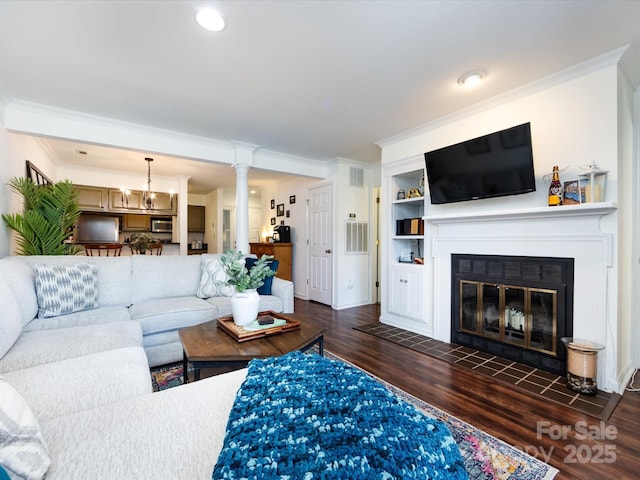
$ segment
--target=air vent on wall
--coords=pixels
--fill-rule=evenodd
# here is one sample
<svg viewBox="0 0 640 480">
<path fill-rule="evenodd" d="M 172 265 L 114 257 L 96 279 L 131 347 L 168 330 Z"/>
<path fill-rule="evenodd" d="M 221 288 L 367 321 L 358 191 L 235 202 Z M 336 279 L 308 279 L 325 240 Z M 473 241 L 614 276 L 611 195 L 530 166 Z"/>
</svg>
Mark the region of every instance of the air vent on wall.
<svg viewBox="0 0 640 480">
<path fill-rule="evenodd" d="M 360 168 L 350 167 L 350 186 L 361 187 L 363 187 L 363 177 L 364 171 Z"/>
<path fill-rule="evenodd" d="M 368 253 L 368 222 L 362 222 L 346 221 L 346 246 L 345 253 L 354 254 L 364 254 Z"/>
</svg>

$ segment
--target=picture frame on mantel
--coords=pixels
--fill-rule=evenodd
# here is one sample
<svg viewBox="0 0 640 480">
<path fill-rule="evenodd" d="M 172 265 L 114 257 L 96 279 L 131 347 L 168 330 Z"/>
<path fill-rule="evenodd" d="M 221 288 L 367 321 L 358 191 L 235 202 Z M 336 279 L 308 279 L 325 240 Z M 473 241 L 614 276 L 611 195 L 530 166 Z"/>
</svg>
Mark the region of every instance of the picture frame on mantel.
<svg viewBox="0 0 640 480">
<path fill-rule="evenodd" d="M 586 198 L 585 191 L 585 186 L 577 180 L 572 180 L 564 182 L 563 197 L 563 205 L 576 205 L 585 203 Z"/>
</svg>

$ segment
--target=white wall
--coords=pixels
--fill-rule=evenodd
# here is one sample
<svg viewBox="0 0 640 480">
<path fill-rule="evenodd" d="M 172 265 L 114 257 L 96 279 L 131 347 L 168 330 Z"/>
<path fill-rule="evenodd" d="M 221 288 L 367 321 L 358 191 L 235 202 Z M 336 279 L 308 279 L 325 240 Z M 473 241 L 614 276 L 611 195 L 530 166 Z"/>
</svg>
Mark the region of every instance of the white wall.
<svg viewBox="0 0 640 480">
<path fill-rule="evenodd" d="M 633 364 L 636 369 L 640 368 L 640 315 L 636 312 L 640 312 L 640 242 L 637 240 L 640 239 L 640 89 L 636 89 L 634 96 L 634 140 L 632 148 L 632 172 L 631 176 L 632 202 L 634 209 L 632 216 L 632 229 L 631 236 L 633 240 L 631 247 L 632 251 L 630 265 L 633 271 L 631 296 L 631 330 L 630 334 L 631 342 L 631 354 L 633 357 Z"/>
<path fill-rule="evenodd" d="M 617 201 L 617 91 L 616 86 L 617 68 L 613 65 L 581 77 L 537 91 L 504 104 L 488 107 L 433 126 L 426 126 L 424 130 L 411 136 L 389 144 L 383 144 L 382 163 L 412 157 L 439 148 L 531 121 L 531 130 L 536 177 L 536 192 L 512 197 L 488 199 L 445 205 L 431 205 L 427 202 L 428 214 L 441 214 L 459 211 L 483 211 L 492 209 L 547 206 L 548 181 L 542 177 L 550 174 L 554 165 L 559 165 L 561 170 L 561 181 L 577 178 L 581 166 L 594 162 L 609 171 L 606 201 Z"/>
<path fill-rule="evenodd" d="M 380 172 L 378 164 L 373 167 L 345 159 L 337 159 L 330 173 L 329 180 L 333 186 L 333 273 L 332 308 L 341 309 L 370 303 L 372 299 L 372 269 L 376 267 L 371 264 L 371 258 L 373 233 L 370 237 L 370 253 L 365 255 L 345 254 L 345 222 L 351 213 L 356 214 L 356 220 L 369 222 L 371 227 L 370 217 L 373 212 L 371 186 L 379 184 Z M 293 244 L 293 271 L 294 293 L 297 298 L 308 299 L 307 279 L 309 275 L 307 261 L 307 195 L 310 188 L 328 181 L 302 177 L 298 177 L 264 187 L 262 194 L 263 217 L 263 225 L 270 235 L 273 229 L 270 223 L 270 218 L 276 218 L 276 225 L 283 221 L 291 227 L 291 240 Z M 351 166 L 364 169 L 364 187 L 349 186 Z M 284 204 L 285 212 L 289 209 L 290 217 L 276 217 L 276 209 L 270 209 L 271 198 L 276 205 Z M 289 203 L 290 196 L 296 196 L 295 204 Z"/>
<path fill-rule="evenodd" d="M 315 184 L 319 180 L 305 177 L 291 178 L 283 182 L 273 183 L 265 187 L 262 192 L 263 228 L 270 237 L 274 228 L 271 224 L 271 218 L 275 218 L 278 226 L 283 220 L 285 225 L 290 226 L 291 234 L 291 242 L 293 246 L 293 272 L 294 294 L 297 298 L 308 299 L 307 285 L 306 280 L 308 276 L 306 259 L 307 251 L 307 231 L 306 226 L 307 204 L 307 190 L 309 186 Z M 271 209 L 271 199 L 275 205 L 284 204 L 284 211 L 289 211 L 290 217 L 277 217 L 277 208 Z M 295 203 L 290 203 L 290 196 L 295 196 Z"/>
<path fill-rule="evenodd" d="M 633 323 L 639 321 L 634 312 L 633 294 L 634 290 L 633 245 L 634 218 L 638 207 L 634 202 L 634 175 L 635 165 L 633 151 L 633 94 L 632 87 L 621 73 L 618 78 L 618 180 L 618 242 L 617 255 L 619 266 L 616 284 L 612 288 L 610 301 L 618 304 L 617 359 L 617 366 L 618 381 L 623 384 L 630 374 L 633 367 L 631 343 Z"/>
<path fill-rule="evenodd" d="M 360 187 L 350 185 L 350 167 L 362 168 L 362 165 L 347 161 L 341 161 L 336 167 L 333 178 L 334 210 L 334 235 L 335 243 L 333 247 L 334 257 L 333 294 L 333 308 L 342 309 L 370 303 L 372 296 L 371 287 L 372 267 L 369 262 L 370 254 L 352 254 L 346 253 L 346 224 L 350 219 L 350 214 L 354 214 L 357 221 L 367 221 L 370 226 L 371 200 L 370 184 L 373 180 L 376 185 L 379 177 L 373 178 L 368 170 L 364 170 L 364 185 Z M 371 241 L 369 245 L 371 252 Z"/>
<path fill-rule="evenodd" d="M 537 191 L 529 194 L 444 205 L 426 205 L 426 215 L 442 215 L 546 207 L 547 201 L 548 181 L 542 177 L 552 172 L 553 164 L 561 167 L 561 181 L 574 180 L 581 171 L 580 167 L 595 161 L 603 170 L 609 170 L 605 201 L 625 203 L 619 209 L 626 219 L 630 201 L 628 172 L 631 161 L 629 149 L 630 124 L 628 87 L 624 87 L 626 94 L 620 97 L 620 73 L 616 63 L 589 69 L 586 73 L 541 83 L 512 96 L 486 103 L 470 110 L 381 143 L 383 164 L 422 154 L 431 150 L 523 123 L 531 122 L 532 137 Z M 623 375 L 629 362 L 629 331 L 632 320 L 629 315 L 628 299 L 620 301 L 617 287 L 620 276 L 627 280 L 631 260 L 627 246 L 620 250 L 627 240 L 620 240 L 619 234 L 629 239 L 631 235 L 626 228 L 619 231 L 618 212 L 604 216 L 600 223 L 601 232 L 612 235 L 614 248 L 612 265 L 606 272 L 607 297 L 606 315 L 610 319 L 607 340 L 606 362 L 609 368 L 607 382 L 611 385 L 615 378 Z M 450 278 L 430 278 L 433 268 L 426 268 L 427 285 L 450 282 Z M 433 226 L 427 226 L 427 238 L 435 232 Z"/>
<path fill-rule="evenodd" d="M 58 177 L 55 165 L 41 147 L 38 141 L 30 136 L 8 132 L 0 123 L 0 213 L 19 213 L 22 209 L 22 200 L 20 196 L 12 192 L 7 184 L 12 177 L 22 177 L 26 175 L 26 160 L 30 160 L 48 177 L 53 181 L 57 181 Z M 0 232 L 0 257 L 14 254 L 16 246 L 10 230 L 1 221 Z M 2 117 L 2 107 L 0 103 L 0 120 Z"/>
</svg>

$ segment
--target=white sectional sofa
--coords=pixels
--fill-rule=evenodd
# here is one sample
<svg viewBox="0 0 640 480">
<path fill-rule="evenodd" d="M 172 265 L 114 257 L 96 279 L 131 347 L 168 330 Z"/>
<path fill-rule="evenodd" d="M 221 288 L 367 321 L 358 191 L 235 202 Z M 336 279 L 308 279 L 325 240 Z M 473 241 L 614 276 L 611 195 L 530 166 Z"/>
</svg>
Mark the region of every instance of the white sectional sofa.
<svg viewBox="0 0 640 480">
<path fill-rule="evenodd" d="M 11 412 L 22 419 L 33 417 L 33 425 L 26 425 L 22 433 L 28 439 L 38 432 L 48 454 L 41 465 L 26 464 L 25 478 L 41 478 L 41 472 L 35 467 L 45 468 L 47 479 L 209 478 L 223 439 L 227 416 L 237 389 L 244 377 L 243 370 L 157 393 L 152 393 L 149 367 L 180 361 L 183 354 L 177 330 L 231 313 L 229 296 L 199 298 L 203 283 L 223 278 L 221 272 L 212 266 L 219 262 L 219 255 L 198 256 L 66 257 L 6 257 L 0 261 L 0 437 L 21 426 Z M 75 279 L 77 285 L 85 285 L 97 303 L 71 313 L 57 315 L 47 310 L 48 296 L 60 295 L 45 276 L 62 269 L 51 267 L 66 267 L 61 277 L 77 274 L 76 269 L 85 268 L 90 278 Z M 293 283 L 273 277 L 272 295 L 261 295 L 261 309 L 293 313 Z M 24 452 L 33 444 L 0 445 L 0 466 L 4 466 L 14 451 Z M 35 453 L 23 458 L 40 459 Z"/>
<path fill-rule="evenodd" d="M 141 327 L 143 345 L 151 367 L 182 360 L 182 349 L 178 334 L 179 329 L 231 314 L 230 298 L 224 295 L 201 299 L 197 295 L 202 278 L 203 265 L 219 261 L 219 253 L 198 256 L 141 256 L 119 257 L 45 256 L 6 257 L 0 260 L 0 277 L 6 280 L 19 303 L 23 331 L 17 346 L 0 360 L 0 372 L 18 368 L 19 364 L 12 363 L 12 367 L 5 366 L 10 362 L 29 361 L 24 359 L 23 348 L 40 338 L 44 341 L 58 329 L 76 327 L 102 328 L 107 330 L 98 334 L 107 336 L 115 330 L 125 333 Z M 94 262 L 97 266 L 97 307 L 54 317 L 38 318 L 38 302 L 35 285 L 35 265 L 67 266 Z M 276 276 L 273 280 L 272 295 L 261 295 L 260 309 L 286 313 L 293 313 L 293 284 Z M 118 321 L 127 322 L 134 323 L 116 330 L 104 325 Z M 88 349 L 111 349 L 113 344 L 98 341 L 98 345 L 91 345 Z M 224 280 L 223 272 L 214 270 L 212 275 Z M 123 340 L 116 333 L 113 342 Z M 82 336 L 83 329 L 76 332 Z"/>
</svg>

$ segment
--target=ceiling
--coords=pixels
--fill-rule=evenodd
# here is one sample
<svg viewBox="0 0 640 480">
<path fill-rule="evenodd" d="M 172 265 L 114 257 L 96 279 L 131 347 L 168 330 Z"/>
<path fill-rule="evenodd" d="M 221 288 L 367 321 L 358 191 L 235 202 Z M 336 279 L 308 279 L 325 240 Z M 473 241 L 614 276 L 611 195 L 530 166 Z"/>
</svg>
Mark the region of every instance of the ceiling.
<svg viewBox="0 0 640 480">
<path fill-rule="evenodd" d="M 4 0 L 0 4 L 0 101 L 5 104 L 20 100 L 218 140 L 249 142 L 267 149 L 320 162 L 342 157 L 365 162 L 379 162 L 380 152 L 376 142 L 460 110 L 628 44 L 640 45 L 640 1 L 406 1 L 400 0 L 272 1 L 114 1 Z M 62 162 L 112 167 L 117 162 L 123 169 L 144 170 L 144 152 L 126 152 L 83 145 L 54 141 L 49 144 Z M 201 188 L 229 174 L 232 182 L 236 174 L 226 165 L 222 174 L 199 169 L 193 161 L 172 159 L 152 166 L 175 175 L 198 171 L 193 181 Z M 207 32 L 194 22 L 194 12 L 201 5 L 212 5 L 224 15 L 228 26 L 220 33 Z M 469 91 L 456 84 L 459 76 L 477 68 L 487 72 L 481 87 Z M 250 177 L 257 181 L 267 172 L 252 172 Z M 76 154 L 84 148 L 90 155 Z"/>
</svg>

